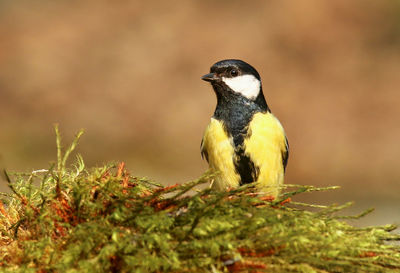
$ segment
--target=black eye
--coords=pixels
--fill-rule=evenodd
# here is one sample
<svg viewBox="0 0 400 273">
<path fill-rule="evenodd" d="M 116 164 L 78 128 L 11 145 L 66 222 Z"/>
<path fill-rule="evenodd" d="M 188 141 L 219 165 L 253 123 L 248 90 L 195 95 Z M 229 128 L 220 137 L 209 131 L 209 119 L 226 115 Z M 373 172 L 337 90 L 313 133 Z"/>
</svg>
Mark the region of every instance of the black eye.
<svg viewBox="0 0 400 273">
<path fill-rule="evenodd" d="M 230 74 L 232 77 L 236 77 L 238 75 L 238 71 L 236 69 L 232 69 L 230 72 Z"/>
</svg>

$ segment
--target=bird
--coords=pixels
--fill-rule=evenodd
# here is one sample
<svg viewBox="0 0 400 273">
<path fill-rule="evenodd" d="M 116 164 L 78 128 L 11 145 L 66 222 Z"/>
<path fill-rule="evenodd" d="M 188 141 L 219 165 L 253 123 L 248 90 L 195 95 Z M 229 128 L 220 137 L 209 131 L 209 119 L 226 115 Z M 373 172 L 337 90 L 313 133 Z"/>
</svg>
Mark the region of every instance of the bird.
<svg viewBox="0 0 400 273">
<path fill-rule="evenodd" d="M 265 195 L 277 197 L 283 184 L 285 172 L 289 155 L 289 147 L 287 138 L 283 127 L 279 121 L 272 113 L 264 97 L 260 76 L 256 69 L 244 61 L 236 59 L 225 59 L 217 62 L 211 66 L 209 73 L 200 78 L 205 81 L 210 82 L 217 99 L 215 111 L 204 133 L 201 143 L 201 152 L 202 158 L 207 160 L 210 169 L 216 174 L 211 184 L 212 188 L 219 191 L 225 191 L 246 184 L 255 182 L 256 189 Z"/>
</svg>

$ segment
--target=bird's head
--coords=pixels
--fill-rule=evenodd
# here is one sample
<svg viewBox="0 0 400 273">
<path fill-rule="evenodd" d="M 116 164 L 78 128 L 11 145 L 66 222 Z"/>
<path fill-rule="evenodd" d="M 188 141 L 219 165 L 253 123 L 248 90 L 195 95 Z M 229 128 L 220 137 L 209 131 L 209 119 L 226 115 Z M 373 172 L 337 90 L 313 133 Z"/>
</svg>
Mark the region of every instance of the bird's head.
<svg viewBox="0 0 400 273">
<path fill-rule="evenodd" d="M 255 101 L 262 93 L 261 81 L 259 73 L 250 65 L 244 61 L 233 59 L 229 59 L 227 60 L 223 60 L 216 63 L 210 68 L 210 72 L 202 77 L 202 80 L 207 81 L 211 83 L 217 95 L 228 96 L 231 94 L 239 95 L 251 101 Z"/>
</svg>

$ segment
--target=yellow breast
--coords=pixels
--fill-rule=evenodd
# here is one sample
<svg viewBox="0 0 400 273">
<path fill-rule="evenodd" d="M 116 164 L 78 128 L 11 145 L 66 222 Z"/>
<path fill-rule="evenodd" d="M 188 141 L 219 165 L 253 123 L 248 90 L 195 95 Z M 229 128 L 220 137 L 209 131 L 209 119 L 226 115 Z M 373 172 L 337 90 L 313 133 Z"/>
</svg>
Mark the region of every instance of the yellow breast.
<svg viewBox="0 0 400 273">
<path fill-rule="evenodd" d="M 213 187 L 218 190 L 225 190 L 230 187 L 239 187 L 240 177 L 236 171 L 233 160 L 235 154 L 234 150 L 233 139 L 229 137 L 223 126 L 222 122 L 212 118 L 206 130 L 204 135 L 201 149 L 204 154 L 206 152 L 210 168 L 218 173 L 214 180 Z"/>
<path fill-rule="evenodd" d="M 278 120 L 270 113 L 256 113 L 253 117 L 248 130 L 248 137 L 244 139 L 245 148 L 245 152 L 259 169 L 259 175 L 257 180 L 257 184 L 260 189 L 271 195 L 276 196 L 279 192 L 279 188 L 283 183 L 284 178 L 283 153 L 286 152 L 286 137 L 282 126 Z"/>
<path fill-rule="evenodd" d="M 249 124 L 247 135 L 244 140 L 244 149 L 245 153 L 251 160 L 259 171 L 257 179 L 257 184 L 260 190 L 266 194 L 276 196 L 279 192 L 279 186 L 283 184 L 284 171 L 282 154 L 286 151 L 286 141 L 284 131 L 279 121 L 270 113 L 256 113 Z M 240 185 L 240 177 L 235 167 L 236 155 L 232 137 L 230 137 L 224 128 L 222 122 L 212 118 L 204 134 L 202 146 L 202 152 L 207 154 L 210 168 L 220 173 L 215 179 L 213 187 L 219 190 L 225 190 L 230 187 L 236 187 Z"/>
</svg>

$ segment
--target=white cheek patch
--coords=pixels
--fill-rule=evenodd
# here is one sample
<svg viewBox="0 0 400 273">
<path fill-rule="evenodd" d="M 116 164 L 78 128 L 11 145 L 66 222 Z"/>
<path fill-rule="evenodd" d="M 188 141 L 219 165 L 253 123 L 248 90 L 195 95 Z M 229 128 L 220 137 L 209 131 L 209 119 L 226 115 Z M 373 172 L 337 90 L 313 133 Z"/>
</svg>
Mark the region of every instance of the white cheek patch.
<svg viewBox="0 0 400 273">
<path fill-rule="evenodd" d="M 243 75 L 231 78 L 222 77 L 223 82 L 233 90 L 234 92 L 239 93 L 248 99 L 253 100 L 257 97 L 260 91 L 261 83 L 257 78 L 252 75 Z"/>
</svg>

